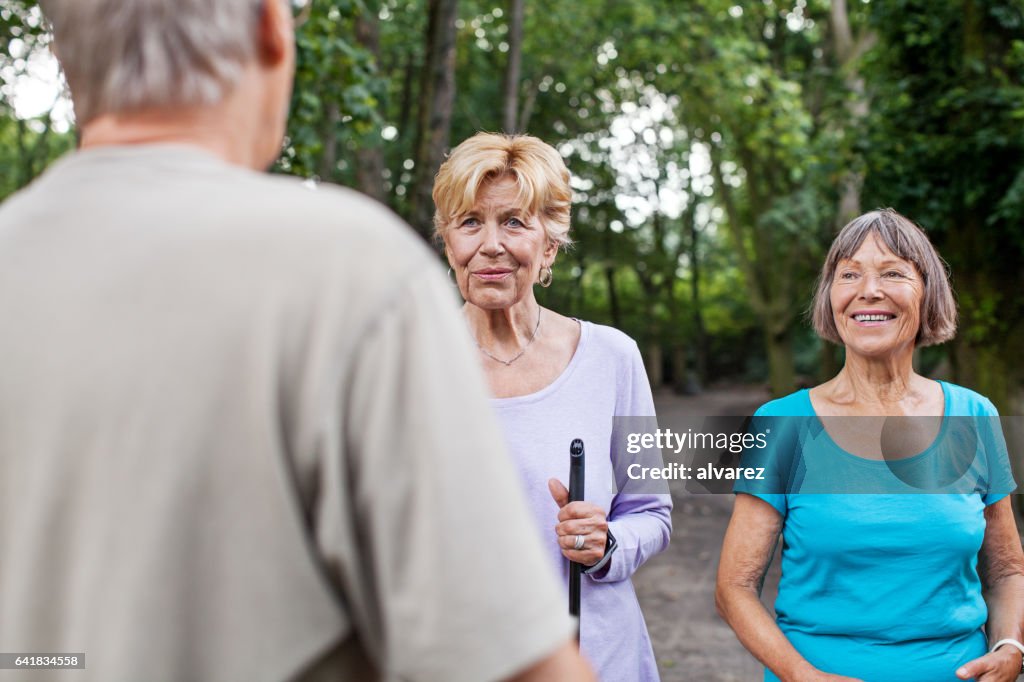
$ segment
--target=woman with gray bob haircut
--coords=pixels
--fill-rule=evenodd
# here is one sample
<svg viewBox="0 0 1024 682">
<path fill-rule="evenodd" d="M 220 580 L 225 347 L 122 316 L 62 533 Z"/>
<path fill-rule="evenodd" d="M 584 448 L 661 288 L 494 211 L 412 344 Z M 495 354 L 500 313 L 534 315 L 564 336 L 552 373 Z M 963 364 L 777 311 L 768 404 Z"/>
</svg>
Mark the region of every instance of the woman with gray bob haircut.
<svg viewBox="0 0 1024 682">
<path fill-rule="evenodd" d="M 716 592 L 718 610 L 750 652 L 766 667 L 765 680 L 940 682 L 971 679 L 988 682 L 1015 680 L 1022 669 L 1024 609 L 1024 558 L 1008 495 L 1015 487 L 995 408 L 986 398 L 966 388 L 917 375 L 912 364 L 915 348 L 951 340 L 956 330 L 956 307 L 945 265 L 923 231 L 901 214 L 887 208 L 860 216 L 841 229 L 825 259 L 811 312 L 813 327 L 822 338 L 845 347 L 845 366 L 832 380 L 767 403 L 755 413 L 755 430 L 772 418 L 769 448 L 744 456 L 768 465 L 766 481 L 738 481 L 733 515 L 723 545 Z M 780 535 L 784 539 L 774 620 L 759 600 L 760 586 Z M 934 479 L 959 457 L 971 467 L 928 488 L 910 484 L 907 472 L 923 472 Z M 959 438 L 963 421 L 989 429 L 990 439 Z"/>
<path fill-rule="evenodd" d="M 826 258 L 822 274 L 819 278 L 811 312 L 813 328 L 822 339 L 838 345 L 843 343 L 835 323 L 829 293 L 839 262 L 851 259 L 869 236 L 877 236 L 890 252 L 914 265 L 922 277 L 923 293 L 921 304 L 922 312 L 915 347 L 921 347 L 943 343 L 954 338 L 957 324 L 956 303 L 949 283 L 947 267 L 922 231 L 891 209 L 869 212 L 853 220 L 835 240 Z"/>
</svg>

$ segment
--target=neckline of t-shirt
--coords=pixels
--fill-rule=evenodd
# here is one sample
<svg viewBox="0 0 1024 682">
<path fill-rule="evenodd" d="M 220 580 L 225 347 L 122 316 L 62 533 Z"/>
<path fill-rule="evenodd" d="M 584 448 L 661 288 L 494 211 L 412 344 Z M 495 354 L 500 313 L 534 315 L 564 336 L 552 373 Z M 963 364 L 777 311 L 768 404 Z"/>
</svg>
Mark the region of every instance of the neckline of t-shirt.
<svg viewBox="0 0 1024 682">
<path fill-rule="evenodd" d="M 518 396 L 499 398 L 491 398 L 491 404 L 497 408 L 513 407 L 542 400 L 556 391 L 567 382 L 581 360 L 591 332 L 592 323 L 572 318 L 580 324 L 580 337 L 573 355 L 569 362 L 559 375 L 551 383 L 535 392 Z"/>
<path fill-rule="evenodd" d="M 825 438 L 830 446 L 844 456 L 857 463 L 876 468 L 908 463 L 918 460 L 934 452 L 938 443 L 944 438 L 948 429 L 951 400 L 950 390 L 946 382 L 940 380 L 936 380 L 943 392 L 944 404 L 942 419 L 939 431 L 931 443 L 922 451 L 909 457 L 891 460 L 866 458 L 850 452 L 841 447 L 829 434 L 822 419 L 817 413 L 810 398 L 809 389 L 802 389 L 807 408 L 810 414 L 815 420 Z"/>
<path fill-rule="evenodd" d="M 74 166 L 81 162 L 133 159 L 137 159 L 175 167 L 187 166 L 191 171 L 198 167 L 211 168 L 224 167 L 246 169 L 231 164 L 213 152 L 199 145 L 186 142 L 155 142 L 134 144 L 114 144 L 78 149 L 70 153 L 58 162 L 62 165 Z"/>
</svg>

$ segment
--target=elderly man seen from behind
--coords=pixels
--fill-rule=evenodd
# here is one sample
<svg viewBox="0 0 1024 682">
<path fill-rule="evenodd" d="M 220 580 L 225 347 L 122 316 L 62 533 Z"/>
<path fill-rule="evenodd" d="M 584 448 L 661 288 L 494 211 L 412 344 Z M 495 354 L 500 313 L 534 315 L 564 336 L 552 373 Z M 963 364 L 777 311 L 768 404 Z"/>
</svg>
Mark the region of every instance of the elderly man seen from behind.
<svg viewBox="0 0 1024 682">
<path fill-rule="evenodd" d="M 354 193 L 329 187 L 310 192 L 293 179 L 262 175 L 282 145 L 295 53 L 292 17 L 286 0 L 43 0 L 75 104 L 82 148 L 59 161 L 36 182 L 0 207 L 0 563 L 0 652 L 83 653 L 84 670 L 0 670 L 3 680 L 371 680 L 592 679 L 570 643 L 573 630 L 514 481 L 466 335 L 433 256 L 390 213 Z M 501 542 L 479 549 L 499 526 Z"/>
</svg>

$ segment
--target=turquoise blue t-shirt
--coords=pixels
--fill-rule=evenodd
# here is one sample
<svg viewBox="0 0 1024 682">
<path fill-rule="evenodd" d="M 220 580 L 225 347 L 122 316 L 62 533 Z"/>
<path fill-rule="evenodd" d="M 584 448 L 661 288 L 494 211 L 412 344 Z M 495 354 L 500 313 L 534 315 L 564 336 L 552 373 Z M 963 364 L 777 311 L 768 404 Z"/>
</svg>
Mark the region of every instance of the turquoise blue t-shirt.
<svg viewBox="0 0 1024 682">
<path fill-rule="evenodd" d="M 988 651 L 982 628 L 988 617 L 976 565 L 985 532 L 984 507 L 1004 497 L 1015 488 L 995 408 L 987 399 L 963 387 L 944 383 L 945 415 L 934 443 L 920 454 L 895 462 L 862 458 L 843 450 L 833 441 L 814 412 L 807 390 L 765 404 L 755 415 L 751 431 L 770 429 L 767 448 L 745 452 L 742 465 L 765 467 L 765 480 L 738 480 L 733 491 L 754 495 L 770 503 L 783 517 L 782 573 L 775 607 L 778 626 L 801 655 L 820 670 L 873 682 L 954 682 L 956 668 Z M 765 680 L 778 680 L 766 669 Z"/>
</svg>

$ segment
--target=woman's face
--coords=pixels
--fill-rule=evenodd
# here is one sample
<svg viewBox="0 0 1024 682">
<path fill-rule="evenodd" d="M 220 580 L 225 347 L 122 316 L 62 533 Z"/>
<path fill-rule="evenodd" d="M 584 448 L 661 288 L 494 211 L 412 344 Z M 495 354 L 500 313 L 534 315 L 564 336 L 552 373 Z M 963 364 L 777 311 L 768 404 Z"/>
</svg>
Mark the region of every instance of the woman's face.
<svg viewBox="0 0 1024 682">
<path fill-rule="evenodd" d="M 914 264 L 893 254 L 876 235 L 871 234 L 852 257 L 839 262 L 831 285 L 830 298 L 834 319 L 839 335 L 848 350 L 869 357 L 883 357 L 913 346 L 920 326 L 920 312 L 924 289 L 922 278 Z"/>
<path fill-rule="evenodd" d="M 508 175 L 488 182 L 478 191 L 477 202 L 469 213 L 454 218 L 444 235 L 447 259 L 455 275 L 462 296 L 467 302 L 485 309 L 502 309 L 510 307 L 532 295 L 532 288 L 542 268 L 551 266 L 558 246 L 551 242 L 539 218 L 527 214 L 518 206 L 516 180 Z"/>
</svg>

